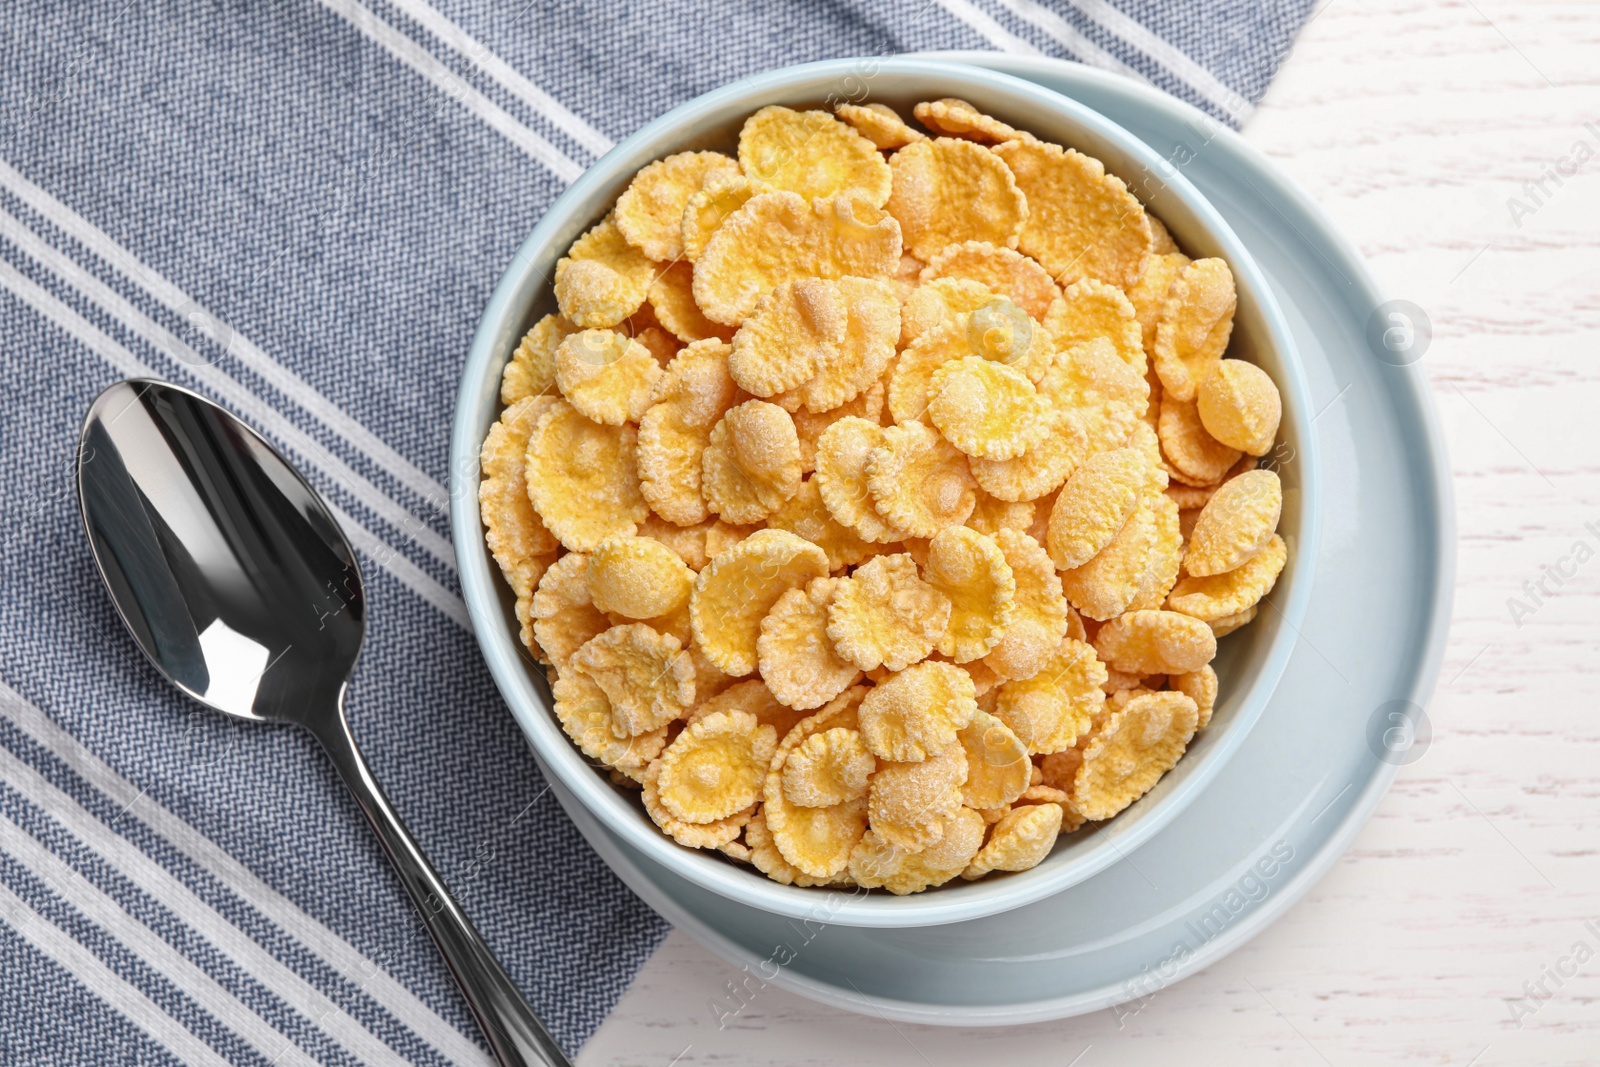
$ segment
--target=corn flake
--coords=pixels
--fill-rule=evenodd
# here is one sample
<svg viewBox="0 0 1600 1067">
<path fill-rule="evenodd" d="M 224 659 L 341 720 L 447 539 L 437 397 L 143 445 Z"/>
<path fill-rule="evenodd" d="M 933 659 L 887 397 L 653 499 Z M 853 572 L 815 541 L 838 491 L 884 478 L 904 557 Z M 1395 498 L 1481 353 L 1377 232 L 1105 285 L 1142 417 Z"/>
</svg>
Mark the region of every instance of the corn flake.
<svg viewBox="0 0 1600 1067">
<path fill-rule="evenodd" d="M 1027 747 L 1031 754 L 1055 753 L 1071 748 L 1090 727 L 1093 715 L 1102 707 L 1105 697 L 1101 688 L 1106 678 L 1106 668 L 1096 655 L 1092 646 L 1070 637 L 1062 640 L 1044 666 L 1029 678 L 1006 681 L 998 689 L 994 715 L 1008 726 Z"/>
<path fill-rule="evenodd" d="M 995 824 L 990 833 L 989 840 L 963 872 L 963 878 L 973 880 L 995 870 L 1024 871 L 1037 866 L 1053 848 L 1063 823 L 1063 809 L 1058 803 L 1041 803 L 1016 809 Z"/>
<path fill-rule="evenodd" d="M 508 584 L 519 597 L 529 596 L 559 546 L 534 509 L 528 497 L 524 470 L 528 439 L 537 420 L 554 401 L 547 396 L 528 396 L 507 407 L 486 437 L 479 460 L 484 477 L 479 488 L 480 515 L 486 530 L 486 542 Z"/>
<path fill-rule="evenodd" d="M 651 261 L 669 262 L 683 256 L 682 219 L 690 198 L 710 182 L 737 177 L 739 173 L 739 162 L 718 152 L 682 152 L 654 162 L 638 172 L 617 202 L 615 213 L 617 229 L 628 242 L 638 248 Z"/>
<path fill-rule="evenodd" d="M 860 676 L 860 670 L 838 656 L 827 634 L 829 604 L 840 578 L 815 578 L 803 588 L 791 589 L 782 594 L 761 622 L 757 644 L 758 665 L 762 679 L 777 700 L 796 709 L 812 709 L 823 705 L 850 687 Z"/>
<path fill-rule="evenodd" d="M 974 508 L 966 523 L 967 527 L 994 537 L 1003 528 L 1020 532 L 1027 530 L 1033 523 L 1035 506 L 1032 500 L 1007 501 L 992 495 L 980 487 Z"/>
<path fill-rule="evenodd" d="M 817 278 L 801 278 L 781 284 L 763 298 L 735 334 L 728 368 L 737 384 L 751 394 L 765 398 L 798 385 L 817 373 L 817 368 L 830 360 L 845 337 L 846 312 L 839 290 L 832 282 Z"/>
<path fill-rule="evenodd" d="M 1241 456 L 1240 451 L 1216 441 L 1204 429 L 1193 401 L 1178 400 L 1170 391 L 1162 395 L 1160 406 L 1159 431 L 1162 454 L 1174 473 L 1193 483 L 1209 486 L 1220 481 Z"/>
<path fill-rule="evenodd" d="M 775 191 L 769 184 L 742 176 L 713 178 L 687 201 L 681 224 L 681 237 L 684 251 L 683 257 L 692 263 L 697 261 L 710 237 L 726 218 L 744 205 L 750 198 L 761 193 Z"/>
<path fill-rule="evenodd" d="M 1098 631 L 1094 644 L 1098 656 L 1113 668 L 1142 676 L 1156 674 L 1182 674 L 1201 669 L 1216 655 L 1216 638 L 1204 622 L 1174 611 L 1146 610 L 1128 612 L 1106 623 Z"/>
<path fill-rule="evenodd" d="M 1043 416 L 1044 436 L 1018 457 L 1003 460 L 969 457 L 969 469 L 980 487 L 997 500 L 1021 503 L 1035 501 L 1058 490 L 1088 454 L 1088 443 L 1082 420 L 1074 410 L 1051 409 Z"/>
<path fill-rule="evenodd" d="M 613 426 L 636 422 L 650 404 L 652 395 L 662 373 L 661 365 L 643 345 L 616 331 L 603 329 L 589 329 L 567 336 L 556 351 L 556 384 L 561 393 L 581 415 L 593 421 Z"/>
<path fill-rule="evenodd" d="M 883 381 L 874 381 L 867 389 L 852 400 L 826 412 L 814 414 L 802 408 L 791 413 L 800 443 L 802 468 L 805 473 L 815 472 L 817 464 L 817 446 L 822 434 L 836 422 L 847 417 L 861 418 L 874 424 L 879 424 L 885 408 L 887 389 Z"/>
<path fill-rule="evenodd" d="M 918 103 L 913 110 L 915 117 L 925 125 L 941 134 L 991 144 L 1015 140 L 1026 136 L 1003 122 L 979 111 L 972 104 L 957 98 L 946 98 L 937 101 Z"/>
<path fill-rule="evenodd" d="M 541 416 L 529 438 L 525 468 L 529 497 L 544 524 L 570 552 L 589 551 L 609 536 L 633 535 L 647 513 L 635 464 L 636 432 L 632 426 L 607 426 L 588 420 L 565 401 L 556 401 Z"/>
<path fill-rule="evenodd" d="M 931 537 L 946 526 L 964 523 L 976 504 L 976 488 L 964 455 L 937 433 L 920 423 L 913 422 L 882 429 L 883 445 L 872 450 L 867 459 L 867 487 L 874 509 L 892 526 L 913 537 Z"/>
<path fill-rule="evenodd" d="M 636 620 L 647 620 L 667 615 L 687 605 L 695 575 L 673 550 L 661 542 L 644 536 L 610 538 L 600 543 L 589 557 L 587 578 L 592 600 L 598 610 Z"/>
<path fill-rule="evenodd" d="M 1007 529 L 996 532 L 995 539 L 1012 573 L 1015 586 L 1014 607 L 997 643 L 990 649 L 982 662 L 1001 678 L 1022 680 L 1033 677 L 1048 663 L 1066 635 L 1070 609 L 1063 594 L 1061 582 L 1046 551 L 1026 533 Z"/>
<path fill-rule="evenodd" d="M 894 274 L 901 258 L 901 232 L 895 219 L 859 199 L 841 197 L 808 201 L 793 193 L 780 191 L 755 195 L 722 222 L 712 234 L 696 263 L 693 290 L 696 302 L 709 319 L 736 326 L 753 311 L 760 298 L 784 282 L 803 277 L 839 278 L 845 276 L 876 277 Z"/>
<path fill-rule="evenodd" d="M 891 174 L 873 142 L 825 111 L 798 112 L 782 106 L 767 106 L 746 119 L 739 138 L 739 160 L 745 175 L 809 199 L 846 194 L 857 196 L 876 207 L 882 207 L 890 196 Z"/>
<path fill-rule="evenodd" d="M 744 838 L 750 854 L 750 862 L 767 877 L 782 884 L 806 887 L 830 884 L 834 879 L 830 877 L 815 878 L 796 869 L 782 855 L 773 840 L 771 832 L 767 827 L 764 813 L 759 811 L 744 828 Z"/>
<path fill-rule="evenodd" d="M 1048 546 L 1052 560 L 1063 572 L 1083 565 L 1107 547 L 1137 509 L 1148 477 L 1148 460 L 1138 449 L 1126 447 L 1094 454 L 1077 467 L 1066 480 L 1050 512 Z"/>
<path fill-rule="evenodd" d="M 523 336 L 502 373 L 501 403 L 508 406 L 526 397 L 547 393 L 553 389 L 555 378 L 555 351 L 565 337 L 577 328 L 557 314 L 545 315 Z"/>
<path fill-rule="evenodd" d="M 1197 719 L 1196 730 L 1205 729 L 1211 718 L 1218 692 L 1219 684 L 1215 671 L 1208 663 L 1197 671 L 1169 676 L 1169 683 L 1172 689 L 1184 693 L 1194 700 L 1197 706 Z"/>
<path fill-rule="evenodd" d="M 641 623 L 614 625 L 573 652 L 570 663 L 590 677 L 605 693 L 611 705 L 612 727 L 617 736 L 635 736 L 655 730 L 684 715 L 694 702 L 695 686 L 693 662 L 677 638 Z"/>
<path fill-rule="evenodd" d="M 1258 605 L 1253 605 L 1243 611 L 1211 620 L 1207 623 L 1219 639 L 1252 622 L 1258 613 Z"/>
<path fill-rule="evenodd" d="M 1165 392 L 1180 401 L 1193 401 L 1198 386 L 1215 371 L 1230 338 L 1237 301 L 1233 276 L 1225 261 L 1209 257 L 1185 265 L 1172 282 L 1156 329 L 1155 342 L 1151 352 Z"/>
<path fill-rule="evenodd" d="M 672 345 L 662 330 L 684 343 L 712 338 L 729 341 L 735 332 L 730 327 L 715 323 L 705 317 L 694 301 L 692 290 L 693 266 L 684 260 L 678 260 L 662 271 L 651 284 L 647 298 L 661 329 L 648 325 L 636 332 L 635 338 L 645 344 L 659 357 Z"/>
<path fill-rule="evenodd" d="M 1043 323 L 1058 352 L 1100 338 L 1110 341 L 1118 357 L 1144 377 L 1147 366 L 1140 327 L 1134 306 L 1123 292 L 1113 285 L 1092 279 L 1084 279 L 1068 286 L 1059 300 L 1052 304 Z"/>
<path fill-rule="evenodd" d="M 901 329 L 899 301 L 890 283 L 877 279 L 844 277 L 833 283 L 845 310 L 845 327 L 841 341 L 820 356 L 816 372 L 793 389 L 773 397 L 774 401 L 792 412 L 802 408 L 816 414 L 832 411 L 877 386 L 895 353 L 895 341 Z"/>
<path fill-rule="evenodd" d="M 1166 305 L 1166 299 L 1172 283 L 1178 275 L 1192 260 L 1180 253 L 1158 254 L 1151 255 L 1147 268 L 1137 284 L 1127 291 L 1127 297 L 1134 310 L 1140 329 L 1143 353 L 1153 353 L 1157 324 Z"/>
<path fill-rule="evenodd" d="M 1155 549 L 1157 528 L 1153 501 L 1142 500 L 1133 513 L 1117 532 L 1108 545 L 1082 566 L 1062 572 L 1063 590 L 1072 606 L 1087 618 L 1103 622 L 1126 611 L 1138 595 Z"/>
<path fill-rule="evenodd" d="M 677 818 L 690 823 L 704 824 L 724 819 L 752 806 L 761 796 L 768 766 L 776 749 L 775 731 L 746 712 L 732 711 L 705 716 L 686 727 L 666 749 L 659 761 L 657 789 L 661 805 Z"/>
<path fill-rule="evenodd" d="M 957 315 L 975 310 L 994 299 L 996 295 L 982 282 L 956 277 L 940 277 L 918 284 L 908 295 L 901 309 L 900 346 L 908 347 L 925 333 L 955 321 Z"/>
<path fill-rule="evenodd" d="M 1105 338 L 1096 339 L 1053 354 L 1048 367 L 1037 381 L 1039 390 L 1057 408 L 1074 411 L 1082 423 L 1090 453 L 1121 447 L 1128 444 L 1141 425 L 1149 404 L 1149 385 L 1139 370 L 1120 358 L 1111 342 Z"/>
<path fill-rule="evenodd" d="M 994 647 L 1011 622 L 1016 606 L 1016 584 L 1006 557 L 994 539 L 964 526 L 949 526 L 931 538 L 923 578 L 946 596 L 952 606 L 950 621 L 939 643 L 939 652 L 959 664 L 982 658 Z"/>
<path fill-rule="evenodd" d="M 919 762 L 883 762 L 871 779 L 868 800 L 868 817 L 871 830 L 883 841 L 909 851 L 921 851 L 940 842 L 948 822 L 961 809 L 961 788 L 968 774 L 965 751 L 959 741 L 953 738 L 945 749 Z"/>
<path fill-rule="evenodd" d="M 976 711 L 968 725 L 960 731 L 959 738 L 966 754 L 968 777 L 962 791 L 963 802 L 968 808 L 993 809 L 1010 804 L 1027 790 L 1033 769 L 1026 746 L 1001 720 L 983 711 Z"/>
<path fill-rule="evenodd" d="M 704 700 L 686 716 L 685 723 L 690 724 L 705 716 L 725 712 L 740 711 L 754 716 L 759 724 L 772 727 L 780 741 L 788 735 L 797 724 L 811 716 L 809 712 L 790 708 L 777 700 L 763 682 L 757 679 L 734 683 L 711 695 L 707 694 L 700 680 L 705 672 L 701 659 L 697 657 L 697 691 Z"/>
<path fill-rule="evenodd" d="M 827 574 L 827 558 L 820 548 L 785 530 L 760 530 L 715 557 L 697 577 L 691 600 L 691 621 L 694 638 L 710 661 L 731 678 L 747 675 L 757 670 L 760 622 L 785 591 Z"/>
<path fill-rule="evenodd" d="M 996 461 L 1014 459 L 1039 443 L 1049 430 L 1049 405 L 1023 373 L 1009 366 L 972 355 L 944 364 L 931 375 L 928 415 L 945 439 L 969 456 Z"/>
<path fill-rule="evenodd" d="M 1107 173 L 1101 162 L 1078 152 L 1029 138 L 1000 144 L 992 150 L 1008 166 L 1031 208 L 1016 248 L 1036 259 L 1064 285 L 1084 277 L 1101 280 L 1125 289 L 1132 286 L 1144 272 L 1153 240 L 1147 215 L 1120 179 Z"/>
<path fill-rule="evenodd" d="M 1282 504 L 1281 482 L 1275 472 L 1253 469 L 1229 479 L 1212 494 L 1195 523 L 1183 561 L 1184 572 L 1198 578 L 1224 573 L 1241 566 L 1263 549 L 1276 531 Z"/>
<path fill-rule="evenodd" d="M 849 862 L 849 873 L 856 884 L 866 888 L 883 888 L 896 895 L 906 895 L 944 884 L 961 873 L 982 845 L 985 825 L 981 815 L 969 808 L 962 808 L 949 817 L 939 828 L 937 843 L 915 853 L 890 843 L 870 829 L 852 852 Z"/>
<path fill-rule="evenodd" d="M 876 770 L 877 762 L 866 746 L 858 730 L 836 727 L 809 736 L 790 752 L 783 764 L 781 772 L 783 796 L 792 804 L 808 807 L 825 807 L 863 799 L 867 796 L 870 775 Z"/>
<path fill-rule="evenodd" d="M 679 819 L 670 812 L 661 801 L 658 782 L 662 763 L 658 759 L 646 768 L 641 777 L 643 803 L 647 814 L 660 828 L 680 844 L 693 848 L 721 848 L 733 842 L 759 810 L 756 804 L 722 819 L 706 823 L 694 823 Z"/>
<path fill-rule="evenodd" d="M 1200 381 L 1196 395 L 1198 415 L 1208 434 L 1223 444 L 1254 456 L 1262 456 L 1271 450 L 1281 421 L 1282 399 L 1278 389 L 1266 372 L 1254 364 L 1234 359 L 1221 359 L 1212 373 Z"/>
<path fill-rule="evenodd" d="M 799 442 L 791 416 L 780 407 L 760 400 L 750 400 L 731 408 L 711 432 L 702 456 L 702 490 L 708 509 L 732 523 L 754 523 L 765 519 L 799 491 L 801 480 Z"/>
<path fill-rule="evenodd" d="M 1033 321 L 1043 323 L 1055 300 L 1061 296 L 1061 291 L 1047 271 L 1036 261 L 1012 249 L 981 241 L 972 241 L 948 246 L 930 261 L 921 273 L 921 283 L 926 284 L 945 278 L 969 280 L 983 285 L 993 293 L 1009 298 L 1025 311 Z"/>
<path fill-rule="evenodd" d="M 1175 502 L 1163 492 L 1146 494 L 1145 503 L 1151 509 L 1154 521 L 1154 540 L 1145 571 L 1139 582 L 1138 591 L 1129 605 L 1129 610 L 1160 609 L 1178 579 L 1183 553 L 1183 541 L 1180 512 Z"/>
<path fill-rule="evenodd" d="M 829 568 L 835 571 L 854 565 L 874 554 L 875 547 L 835 520 L 824 504 L 816 477 L 802 481 L 798 492 L 768 518 L 769 528 L 788 530 L 821 547 L 827 555 Z"/>
<path fill-rule="evenodd" d="M 661 752 L 666 740 L 666 727 L 633 737 L 619 737 L 612 728 L 613 717 L 608 699 L 600 686 L 579 669 L 568 669 L 560 672 L 552 687 L 555 714 L 563 729 L 584 754 L 637 780 Z"/>
<path fill-rule="evenodd" d="M 835 521 L 853 531 L 865 540 L 877 543 L 892 543 L 907 536 L 876 512 L 868 487 L 868 462 L 872 453 L 884 444 L 884 428 L 863 418 L 849 416 L 839 420 L 825 430 L 817 441 L 815 479 L 825 506 Z"/>
<path fill-rule="evenodd" d="M 1073 806 L 1088 819 L 1098 821 L 1109 819 L 1145 794 L 1182 756 L 1196 728 L 1197 712 L 1194 700 L 1181 692 L 1167 692 L 1136 694 L 1110 716 L 1102 732 L 1085 749 L 1070 792 Z"/>
<path fill-rule="evenodd" d="M 965 671 L 944 662 L 924 661 L 891 675 L 866 693 L 859 710 L 860 732 L 868 750 L 881 759 L 902 762 L 920 762 L 948 747 L 976 710 L 974 685 Z"/>
<path fill-rule="evenodd" d="M 644 302 L 656 271 L 650 260 L 624 238 L 613 217 L 609 216 L 571 246 L 566 256 L 557 262 L 553 289 L 562 315 L 578 328 L 605 328 L 617 325 L 637 311 Z"/>
<path fill-rule="evenodd" d="M 1237 615 L 1255 606 L 1273 587 L 1287 560 L 1287 547 L 1280 535 L 1273 534 L 1268 543 L 1258 554 L 1239 567 L 1218 575 L 1203 577 L 1186 576 L 1177 583 L 1166 601 L 1169 609 L 1209 622 L 1221 622 L 1225 617 Z"/>
<path fill-rule="evenodd" d="M 899 671 L 929 655 L 943 635 L 952 609 L 944 595 L 918 576 L 915 562 L 905 553 L 874 556 L 837 585 L 829 607 L 827 633 L 841 658 L 866 671 L 882 666 Z"/>
<path fill-rule="evenodd" d="M 906 248 L 923 261 L 930 261 L 948 245 L 983 240 L 997 246 L 1017 248 L 1018 236 L 1029 219 L 1029 202 L 1006 165 L 990 151 L 971 142 L 942 137 L 909 145 L 892 155 L 893 189 L 885 208 L 900 223 Z"/>
<path fill-rule="evenodd" d="M 894 150 L 917 141 L 926 140 L 926 136 L 905 123 L 901 116 L 891 108 L 880 103 L 854 104 L 845 103 L 835 106 L 835 114 L 874 144 L 881 151 Z"/>
</svg>

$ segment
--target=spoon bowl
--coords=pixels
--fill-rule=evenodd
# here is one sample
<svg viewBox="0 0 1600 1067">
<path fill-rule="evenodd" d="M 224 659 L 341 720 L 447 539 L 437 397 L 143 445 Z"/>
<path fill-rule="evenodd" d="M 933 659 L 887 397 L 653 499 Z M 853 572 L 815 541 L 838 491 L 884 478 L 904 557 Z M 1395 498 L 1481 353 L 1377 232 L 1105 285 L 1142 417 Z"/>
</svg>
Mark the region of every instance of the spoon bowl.
<svg viewBox="0 0 1600 1067">
<path fill-rule="evenodd" d="M 344 697 L 364 639 L 366 610 L 359 564 L 336 519 L 314 489 L 260 436 L 219 406 L 186 389 L 154 380 L 130 380 L 110 386 L 93 402 L 83 428 L 77 464 L 80 510 L 94 558 L 120 616 L 144 654 L 177 688 L 218 711 L 244 719 L 300 725 L 314 734 L 337 768 L 378 838 L 469 1004 L 493 1053 L 505 1067 L 569 1064 L 567 1059 L 509 978 L 393 809 L 361 756 L 344 713 Z"/>
<path fill-rule="evenodd" d="M 339 703 L 364 641 L 365 607 L 361 577 L 354 553 L 317 493 L 261 438 L 221 408 L 186 390 L 148 380 L 114 384 L 97 398 L 85 423 L 78 470 L 83 519 L 97 564 L 124 621 L 145 655 L 183 692 L 224 713 L 247 719 L 313 725 Z"/>
</svg>

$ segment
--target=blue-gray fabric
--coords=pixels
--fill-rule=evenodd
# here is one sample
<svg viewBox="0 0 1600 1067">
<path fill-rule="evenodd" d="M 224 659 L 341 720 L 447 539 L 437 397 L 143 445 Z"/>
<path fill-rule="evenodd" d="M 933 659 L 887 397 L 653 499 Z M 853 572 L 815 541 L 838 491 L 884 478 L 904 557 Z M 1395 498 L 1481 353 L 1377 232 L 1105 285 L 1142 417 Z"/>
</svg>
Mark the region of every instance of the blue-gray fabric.
<svg viewBox="0 0 1600 1067">
<path fill-rule="evenodd" d="M 1236 124 L 1264 91 L 1312 0 L 1118 0 L 1042 5 L 1020 0 L 779 0 L 773 3 L 495 4 L 474 0 L 285 0 L 281 3 L 122 0 L 103 6 L 23 0 L 0 12 L 0 478 L 4 524 L 0 568 L 0 1064 L 487 1062 L 472 1023 L 358 813 L 311 739 L 298 731 L 233 724 L 176 696 L 140 657 L 100 588 L 77 517 L 71 467 L 81 417 L 101 387 L 136 373 L 171 378 L 223 401 L 279 443 L 335 505 L 363 554 L 372 622 L 351 698 L 353 727 L 395 803 L 558 1039 L 574 1051 L 604 1018 L 667 927 L 608 873 L 550 797 L 465 628 L 446 521 L 447 435 L 459 370 L 481 309 L 518 244 L 571 178 L 640 124 L 703 91 L 772 67 L 830 57 L 957 48 L 1038 51 L 1124 71 Z"/>
</svg>

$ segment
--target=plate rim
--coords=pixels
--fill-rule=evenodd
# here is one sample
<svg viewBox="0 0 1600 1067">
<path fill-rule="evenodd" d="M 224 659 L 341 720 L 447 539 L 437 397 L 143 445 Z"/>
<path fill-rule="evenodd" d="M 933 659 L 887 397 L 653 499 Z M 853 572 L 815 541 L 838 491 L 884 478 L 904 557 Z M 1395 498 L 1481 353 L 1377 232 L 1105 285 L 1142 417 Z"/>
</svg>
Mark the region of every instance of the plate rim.
<svg viewBox="0 0 1600 1067">
<path fill-rule="evenodd" d="M 1432 596 L 1426 605 L 1427 632 L 1411 678 L 1409 698 L 1425 707 L 1437 684 L 1450 629 L 1456 570 L 1456 518 L 1451 467 L 1431 390 L 1418 364 L 1390 369 L 1393 383 L 1409 392 L 1418 421 L 1415 427 L 1434 492 L 1430 503 L 1438 524 Z M 1132 999 L 1123 980 L 1065 996 L 1010 1003 L 967 1006 L 929 1003 L 851 992 L 781 967 L 775 976 L 761 975 L 764 980 L 817 1002 L 859 1013 L 864 1010 L 900 1022 L 957 1026 L 1005 1026 L 1056 1020 L 1105 1009 Z M 1321 881 L 1367 823 L 1399 773 L 1400 764 L 1377 760 L 1370 777 L 1338 823 L 1308 860 L 1256 907 L 1192 953 L 1162 985 L 1169 986 L 1220 961 L 1272 925 Z M 1354 271 L 1356 282 L 1376 307 L 1386 296 L 1358 250 L 1313 200 L 1276 168 L 1270 159 L 1230 128 L 1215 132 L 1278 194 L 1320 225 L 1321 235 Z M 1140 103 L 1217 126 L 1215 120 L 1153 88 L 1074 62 L 1046 57 L 1019 57 L 986 52 L 943 51 L 921 54 L 956 62 L 1004 62 L 1010 70 L 1019 67 L 1059 72 L 1129 94 Z M 747 969 L 763 962 L 680 907 L 624 855 L 624 864 L 647 888 L 630 885 L 649 905 L 728 962 Z"/>
</svg>

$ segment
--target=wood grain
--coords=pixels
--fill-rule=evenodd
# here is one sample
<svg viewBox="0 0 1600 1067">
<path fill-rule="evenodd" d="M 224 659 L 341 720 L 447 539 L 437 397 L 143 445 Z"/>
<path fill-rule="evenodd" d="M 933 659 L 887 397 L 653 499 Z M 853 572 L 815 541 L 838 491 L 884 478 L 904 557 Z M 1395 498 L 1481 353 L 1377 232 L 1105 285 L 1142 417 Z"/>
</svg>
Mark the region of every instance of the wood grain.
<svg viewBox="0 0 1600 1067">
<path fill-rule="evenodd" d="M 1055 1067 L 1163 1063 L 1248 1065 L 1467 1064 L 1591 1065 L 1600 1062 L 1600 937 L 1583 926 L 1600 915 L 1600 6 L 1581 2 L 1331 0 L 1315 15 L 1245 132 L 1352 236 L 1390 291 L 1428 310 L 1435 338 L 1424 359 L 1449 442 L 1458 504 L 1459 576 L 1450 649 L 1431 711 L 1433 747 L 1408 768 L 1342 862 L 1276 926 L 1218 965 L 1164 992 L 1121 1029 L 1111 1013 L 1003 1031 L 918 1028 L 832 1010 L 769 987 L 729 1029 L 718 1030 L 706 1004 L 736 972 L 680 934 L 672 935 L 579 1058 L 580 1065 L 1039 1064 Z M 1582 140 L 1596 156 L 1534 201 L 1529 189 Z M 1582 940 L 1598 953 L 1559 985 L 1546 976 Z M 1557 566 L 1576 573 L 1533 601 L 1523 588 Z M 1562 562 L 1582 540 L 1596 555 L 1585 563 Z M 1523 983 L 1543 981 L 1549 998 L 1530 1000 Z"/>
</svg>

